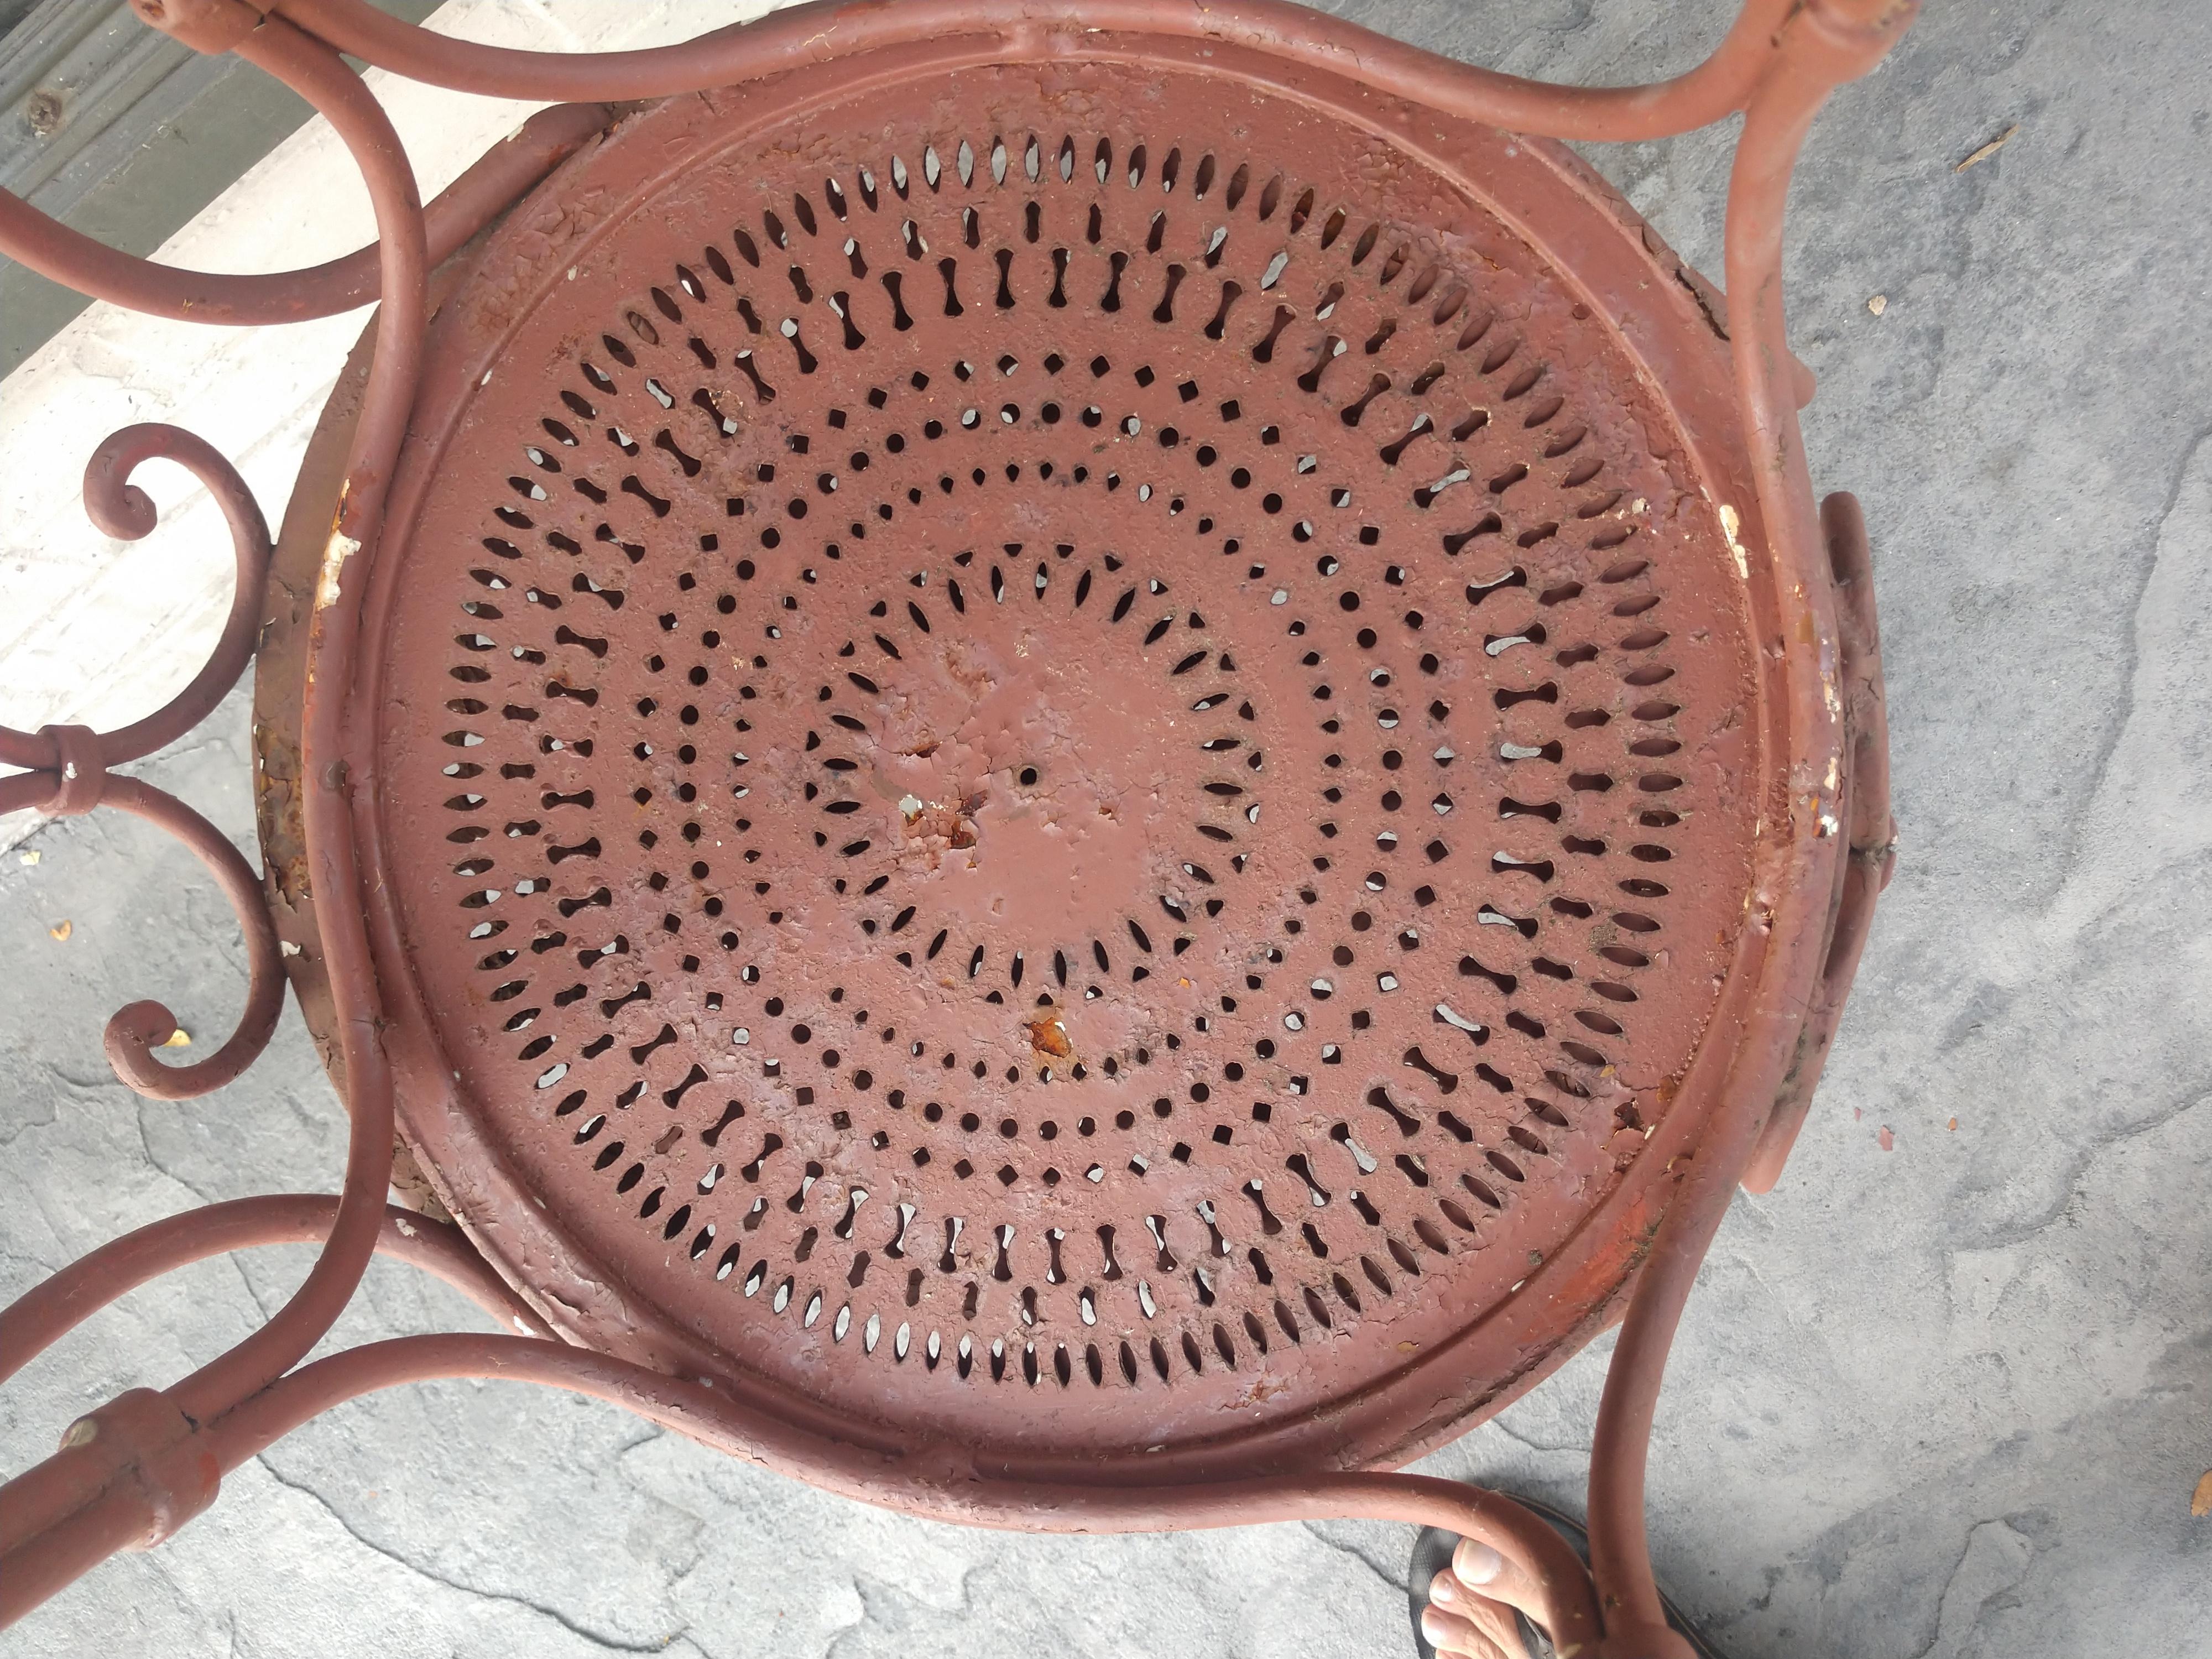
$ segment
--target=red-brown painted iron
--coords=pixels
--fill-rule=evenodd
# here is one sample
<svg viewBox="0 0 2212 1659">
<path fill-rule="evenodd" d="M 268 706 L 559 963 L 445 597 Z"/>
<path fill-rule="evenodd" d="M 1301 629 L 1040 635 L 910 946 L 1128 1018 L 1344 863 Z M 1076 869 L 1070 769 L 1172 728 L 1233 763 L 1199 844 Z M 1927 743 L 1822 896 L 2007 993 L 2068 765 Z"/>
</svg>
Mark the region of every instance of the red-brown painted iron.
<svg viewBox="0 0 2212 1659">
<path fill-rule="evenodd" d="M 1711 60 L 1668 87 L 1583 93 L 1468 70 L 1291 9 L 935 4 L 794 12 L 677 51 L 570 60 L 438 43 L 349 0 L 289 0 L 258 30 L 235 9 L 146 8 L 279 74 L 331 116 L 377 201 L 386 337 L 337 400 L 276 579 L 298 702 L 264 684 L 264 837 L 294 971 L 356 1117 L 345 1192 L 309 1284 L 264 1331 L 170 1393 L 185 1431 L 78 1444 L 8 1486 L 9 1616 L 139 1532 L 145 1507 L 188 1513 L 178 1456 L 228 1467 L 328 1402 L 415 1376 L 523 1375 L 604 1395 L 842 1492 L 985 1524 L 1127 1528 L 1350 1511 L 1443 1521 L 1535 1564 L 1554 1635 L 1595 1652 L 1667 1651 L 1642 1540 L 1642 1463 L 1667 1338 L 1736 1176 L 1771 1180 L 1832 1031 L 1889 844 L 1878 668 L 1856 513 L 1831 510 L 1832 564 L 1814 527 L 1778 291 L 1782 189 L 1812 112 L 1896 38 L 1909 8 L 1754 0 Z M 1597 1595 L 1525 1511 L 1410 1482 L 1324 1473 L 1407 1458 L 1528 1386 L 1626 1304 L 1590 1504 Z M 288 1370 L 336 1315 L 378 1241 L 395 1091 L 431 1184 L 539 1319 L 600 1354 L 525 1339 L 413 1339 Z M 425 222 L 397 143 L 331 50 L 505 95 L 669 98 L 570 164 L 464 260 L 426 343 L 426 267 L 608 111 L 550 112 L 528 156 L 483 167 Z M 1540 135 L 1623 138 L 1672 131 L 1746 110 L 1730 210 L 1731 346 L 1716 301 L 1601 183 Z M 361 289 L 351 266 L 276 279 L 211 278 L 105 257 L 5 198 L 0 242 L 125 302 L 232 319 L 326 309 Z M 167 1224 L 9 1316 L 43 1342 L 102 1284 L 302 1223 L 290 1212 Z M 121 738 L 0 733 L 25 799 L 88 805 Z"/>
<path fill-rule="evenodd" d="M 1718 511 L 1749 489 L 1646 392 L 1608 313 L 1665 270 L 1551 149 L 1430 118 L 1422 165 L 1353 88 L 1209 99 L 1192 65 L 1152 45 L 1142 65 L 976 66 L 838 97 L 825 70 L 735 107 L 683 99 L 635 120 L 513 216 L 441 316 L 374 587 L 378 744 L 352 763 L 371 789 L 400 1024 L 404 1124 L 447 1203 L 556 1322 L 611 1352 L 758 1385 L 886 1436 L 1049 1469 L 1248 1461 L 1372 1463 L 1456 1426 L 1431 1401 L 1493 1401 L 1588 1317 L 1540 1272 L 1601 1206 L 1636 1205 L 1645 1135 L 1675 1110 L 1685 1144 L 1706 1103 L 1680 1091 L 1735 957 L 1763 773 L 1753 598 Z M 1611 257 L 1563 274 L 1488 204 L 1548 196 L 1553 231 Z M 1664 301 L 1717 388 L 1727 350 L 1673 283 Z M 1543 1310 L 1504 1340 L 1473 1337 L 1517 1292 Z M 1600 1224 L 1622 1276 L 1634 1230 Z"/>
</svg>

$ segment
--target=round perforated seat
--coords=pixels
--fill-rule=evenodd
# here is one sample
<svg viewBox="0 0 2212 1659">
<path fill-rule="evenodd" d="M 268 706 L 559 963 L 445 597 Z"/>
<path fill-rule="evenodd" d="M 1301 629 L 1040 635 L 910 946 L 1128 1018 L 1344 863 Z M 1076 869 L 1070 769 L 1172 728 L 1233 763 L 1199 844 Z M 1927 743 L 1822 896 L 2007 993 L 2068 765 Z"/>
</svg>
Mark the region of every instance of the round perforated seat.
<svg viewBox="0 0 2212 1659">
<path fill-rule="evenodd" d="M 1692 1079 L 1742 933 L 1764 754 L 1724 345 L 1673 259 L 1561 152 L 1327 84 L 1333 103 L 1238 79 L 1235 52 L 1152 41 L 1148 59 L 896 74 L 862 88 L 799 72 L 773 99 L 677 99 L 640 115 L 517 207 L 442 305 L 391 532 L 375 561 L 361 754 L 405 1132 L 433 1187 L 518 1288 L 577 1340 L 730 1385 L 762 1408 L 1039 1474 L 1398 1459 L 1533 1382 L 1598 1325 L 1632 1267 L 1654 1126 L 1706 1105 Z"/>
<path fill-rule="evenodd" d="M 341 1401 L 432 1377 L 531 1381 L 595 1397 L 832 1492 L 965 1524 L 1088 1532 L 1360 1516 L 1421 1523 L 1408 1593 L 1418 1636 L 1448 1635 L 1440 1552 L 1480 1541 L 1505 1564 L 1483 1583 L 1565 1652 L 1687 1653 L 1648 1565 L 1644 1474 L 1667 1346 L 1735 1188 L 1770 1188 L 1803 1121 L 1895 849 L 1868 538 L 1850 496 L 1814 501 L 1792 405 L 1812 395 L 1782 318 L 1781 220 L 1797 148 L 1827 94 L 1877 63 L 1912 15 L 1895 0 L 1753 0 L 1703 64 L 1662 83 L 1578 89 L 1469 69 L 1276 0 L 1006 0 L 800 6 L 675 47 L 568 57 L 433 35 L 356 0 L 133 0 L 139 17 L 198 52 L 236 52 L 325 115 L 369 188 L 378 244 L 309 270 L 227 276 L 134 259 L 0 191 L 0 244 L 14 260 L 125 307 L 204 324 L 283 323 L 381 301 L 323 412 L 274 545 L 252 490 L 216 447 L 158 422 L 112 433 L 86 465 L 87 513 L 122 540 L 156 527 L 139 465 L 179 463 L 221 507 L 239 575 L 229 617 L 192 681 L 128 726 L 0 728 L 0 806 L 131 812 L 189 847 L 237 913 L 250 980 L 237 1030 L 200 1060 L 159 1000 L 119 1008 L 102 1039 L 118 1080 L 161 1101 L 220 1090 L 269 1042 L 289 979 L 352 1117 L 342 1191 L 237 1198 L 137 1226 L 0 1309 L 9 1370 L 148 1278 L 251 1244 L 321 1240 L 315 1267 L 267 1322 L 185 1378 L 97 1406 L 5 1490 L 0 1624 L 113 1553 L 165 1539 L 274 1440 Z M 1594 1437 L 1585 1559 L 1530 1506 L 1449 1480 L 1386 1473 L 1495 1412 L 1620 1318 Z M 1559 141 L 1663 137 L 1741 114 L 1726 211 L 1729 307 Z M 114 769 L 167 745 L 211 712 L 251 659 L 262 872 L 183 800 Z M 398 136 L 349 60 L 455 91 L 550 103 L 423 206 Z M 378 1254 L 445 1278 L 499 1324 L 317 1352 Z"/>
</svg>

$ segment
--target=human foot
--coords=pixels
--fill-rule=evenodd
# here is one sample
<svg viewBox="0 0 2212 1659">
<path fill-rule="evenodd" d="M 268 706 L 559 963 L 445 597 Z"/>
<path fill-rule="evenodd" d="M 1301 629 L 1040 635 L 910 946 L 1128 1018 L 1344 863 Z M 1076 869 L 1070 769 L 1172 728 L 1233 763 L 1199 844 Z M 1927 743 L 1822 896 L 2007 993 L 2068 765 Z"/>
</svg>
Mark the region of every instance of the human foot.
<svg viewBox="0 0 2212 1659">
<path fill-rule="evenodd" d="M 1524 1634 L 1523 1618 L 1540 1604 L 1535 1587 L 1524 1572 L 1489 1546 L 1471 1539 L 1462 1539 L 1453 1552 L 1449 1565 L 1437 1572 L 1428 1589 L 1428 1605 L 1420 1620 L 1422 1634 L 1442 1659 L 1539 1659 L 1543 1650 L 1531 1644 Z M 1540 1629 L 1530 1616 L 1528 1626 Z"/>
</svg>

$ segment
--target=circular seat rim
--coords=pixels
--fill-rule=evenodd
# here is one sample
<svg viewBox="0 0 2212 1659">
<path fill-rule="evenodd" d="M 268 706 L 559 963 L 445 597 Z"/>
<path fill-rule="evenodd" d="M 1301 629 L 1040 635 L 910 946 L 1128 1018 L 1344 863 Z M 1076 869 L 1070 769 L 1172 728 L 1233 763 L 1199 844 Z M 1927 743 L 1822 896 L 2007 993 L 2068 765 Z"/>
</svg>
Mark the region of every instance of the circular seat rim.
<svg viewBox="0 0 2212 1659">
<path fill-rule="evenodd" d="M 1777 711 L 1822 696 L 1822 665 L 1835 654 L 1817 596 L 1832 580 L 1804 536 L 1765 534 L 1742 447 L 1727 344 L 1698 313 L 1689 279 L 1620 197 L 1558 143 L 1516 139 L 1522 159 L 1563 186 L 1582 222 L 1532 226 L 1449 158 L 1414 151 L 1420 160 L 1530 241 L 1561 276 L 1589 282 L 1589 267 L 1560 258 L 1559 246 L 1597 237 L 1622 264 L 1604 280 L 1593 326 L 1607 327 L 1678 418 L 1692 404 L 1699 418 L 1680 423 L 1692 467 L 1716 499 L 1741 503 L 1742 544 L 1755 552 L 1745 580 L 1752 639 L 1794 639 L 1810 623 L 1811 647 L 1757 653 L 1760 817 L 1752 877 L 1765 925 L 1745 927 L 1739 952 L 1676 1099 L 1629 1174 L 1513 1297 L 1443 1345 L 1331 1407 L 1334 1433 L 1317 1457 L 1310 1423 L 1280 1422 L 1111 1460 L 1023 1455 L 981 1463 L 970 1447 L 919 1444 L 832 1412 L 783 1385 L 718 1371 L 714 1352 L 672 1329 L 653 1309 L 610 1288 L 601 1306 L 576 1309 L 550 1301 L 522 1262 L 583 1259 L 574 1240 L 536 1207 L 471 1127 L 406 960 L 389 887 L 374 787 L 356 787 L 353 827 L 361 851 L 379 981 L 396 1017 L 386 1034 L 400 1087 L 400 1126 L 434 1188 L 495 1267 L 571 1339 L 690 1376 L 709 1376 L 729 1395 L 736 1437 L 779 1448 L 765 1458 L 816 1484 L 925 1511 L 940 1508 L 947 1485 L 980 1475 L 1058 1492 L 1091 1485 L 1175 1484 L 1340 1466 L 1391 1467 L 1419 1455 L 1533 1387 L 1617 1314 L 1674 1186 L 1666 1175 L 1723 1101 L 1775 1093 L 1789 1056 L 1776 1045 L 1747 1049 L 1736 1040 L 1758 1009 L 1825 947 L 1828 875 L 1787 833 L 1790 779 L 1820 775 L 1832 757 L 1780 752 L 1792 724 Z M 373 782 L 382 660 L 398 563 L 466 395 L 590 234 L 518 258 L 513 216 L 476 258 L 529 271 L 536 284 L 507 295 L 509 332 L 471 332 L 466 281 L 434 322 L 433 349 L 382 544 L 360 555 L 369 577 L 368 647 L 349 697 L 348 765 L 357 780 Z M 1234 68 L 1207 59 L 1201 68 L 1239 74 L 1402 145 L 1403 133 L 1381 130 L 1357 95 L 1395 89 L 1353 72 L 1331 78 L 1240 46 Z M 1191 66 L 1188 40 L 1145 31 L 1143 0 L 1095 5 L 1082 51 L 1092 59 Z M 1448 1379 L 1477 1337 L 1531 1345 L 1523 1367 L 1477 1399 L 1453 1397 Z M 1026 61 L 1005 42 L 962 39 L 938 47 L 927 71 Z M 1370 34 L 1295 8 L 1261 4 L 1240 8 L 1243 15 L 1341 36 L 1352 46 Z M 812 102 L 849 99 L 854 76 L 836 60 L 780 76 L 812 78 Z M 769 109 L 716 140 L 793 118 L 804 105 L 763 97 Z M 556 195 L 591 159 L 587 151 L 539 187 Z M 1578 1311 L 1565 1325 L 1543 1311 L 1562 1300 Z M 741 1425 L 764 1419 L 779 1431 L 747 1436 Z M 920 73 L 908 52 L 888 72 Z"/>
</svg>

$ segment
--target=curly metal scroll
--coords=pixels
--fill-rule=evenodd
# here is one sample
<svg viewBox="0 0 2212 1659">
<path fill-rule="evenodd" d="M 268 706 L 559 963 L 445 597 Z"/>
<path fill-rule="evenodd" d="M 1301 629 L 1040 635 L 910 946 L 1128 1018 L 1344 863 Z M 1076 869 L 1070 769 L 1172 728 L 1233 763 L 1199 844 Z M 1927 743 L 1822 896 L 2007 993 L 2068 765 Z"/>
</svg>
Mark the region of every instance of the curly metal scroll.
<svg viewBox="0 0 2212 1659">
<path fill-rule="evenodd" d="M 280 1013 L 283 983 L 278 944 L 254 872 L 220 830 L 173 796 L 137 780 L 115 776 L 109 768 L 146 756 L 177 739 L 204 719 L 234 685 L 253 653 L 270 543 L 264 517 L 231 463 L 202 440 L 173 425 L 144 422 L 119 429 L 100 445 L 87 465 L 83 491 L 87 514 L 101 532 L 118 539 L 137 540 L 151 532 L 158 520 L 153 501 L 130 477 L 146 459 L 170 459 L 193 473 L 214 497 L 229 525 L 237 565 L 230 615 L 208 660 L 186 687 L 153 714 L 112 733 L 51 724 L 33 733 L 0 726 L 0 763 L 27 769 L 0 780 L 0 813 L 28 808 L 56 816 L 78 816 L 104 803 L 142 818 L 182 841 L 216 878 L 239 918 L 247 948 L 250 981 L 245 1012 L 234 1033 L 212 1056 L 189 1065 L 172 1067 L 153 1059 L 151 1049 L 171 1040 L 179 1028 L 167 1007 L 145 1000 L 118 1011 L 106 1024 L 104 1044 L 117 1077 L 142 1096 L 169 1100 L 193 1097 L 221 1087 L 242 1073 L 266 1046 Z"/>
</svg>

